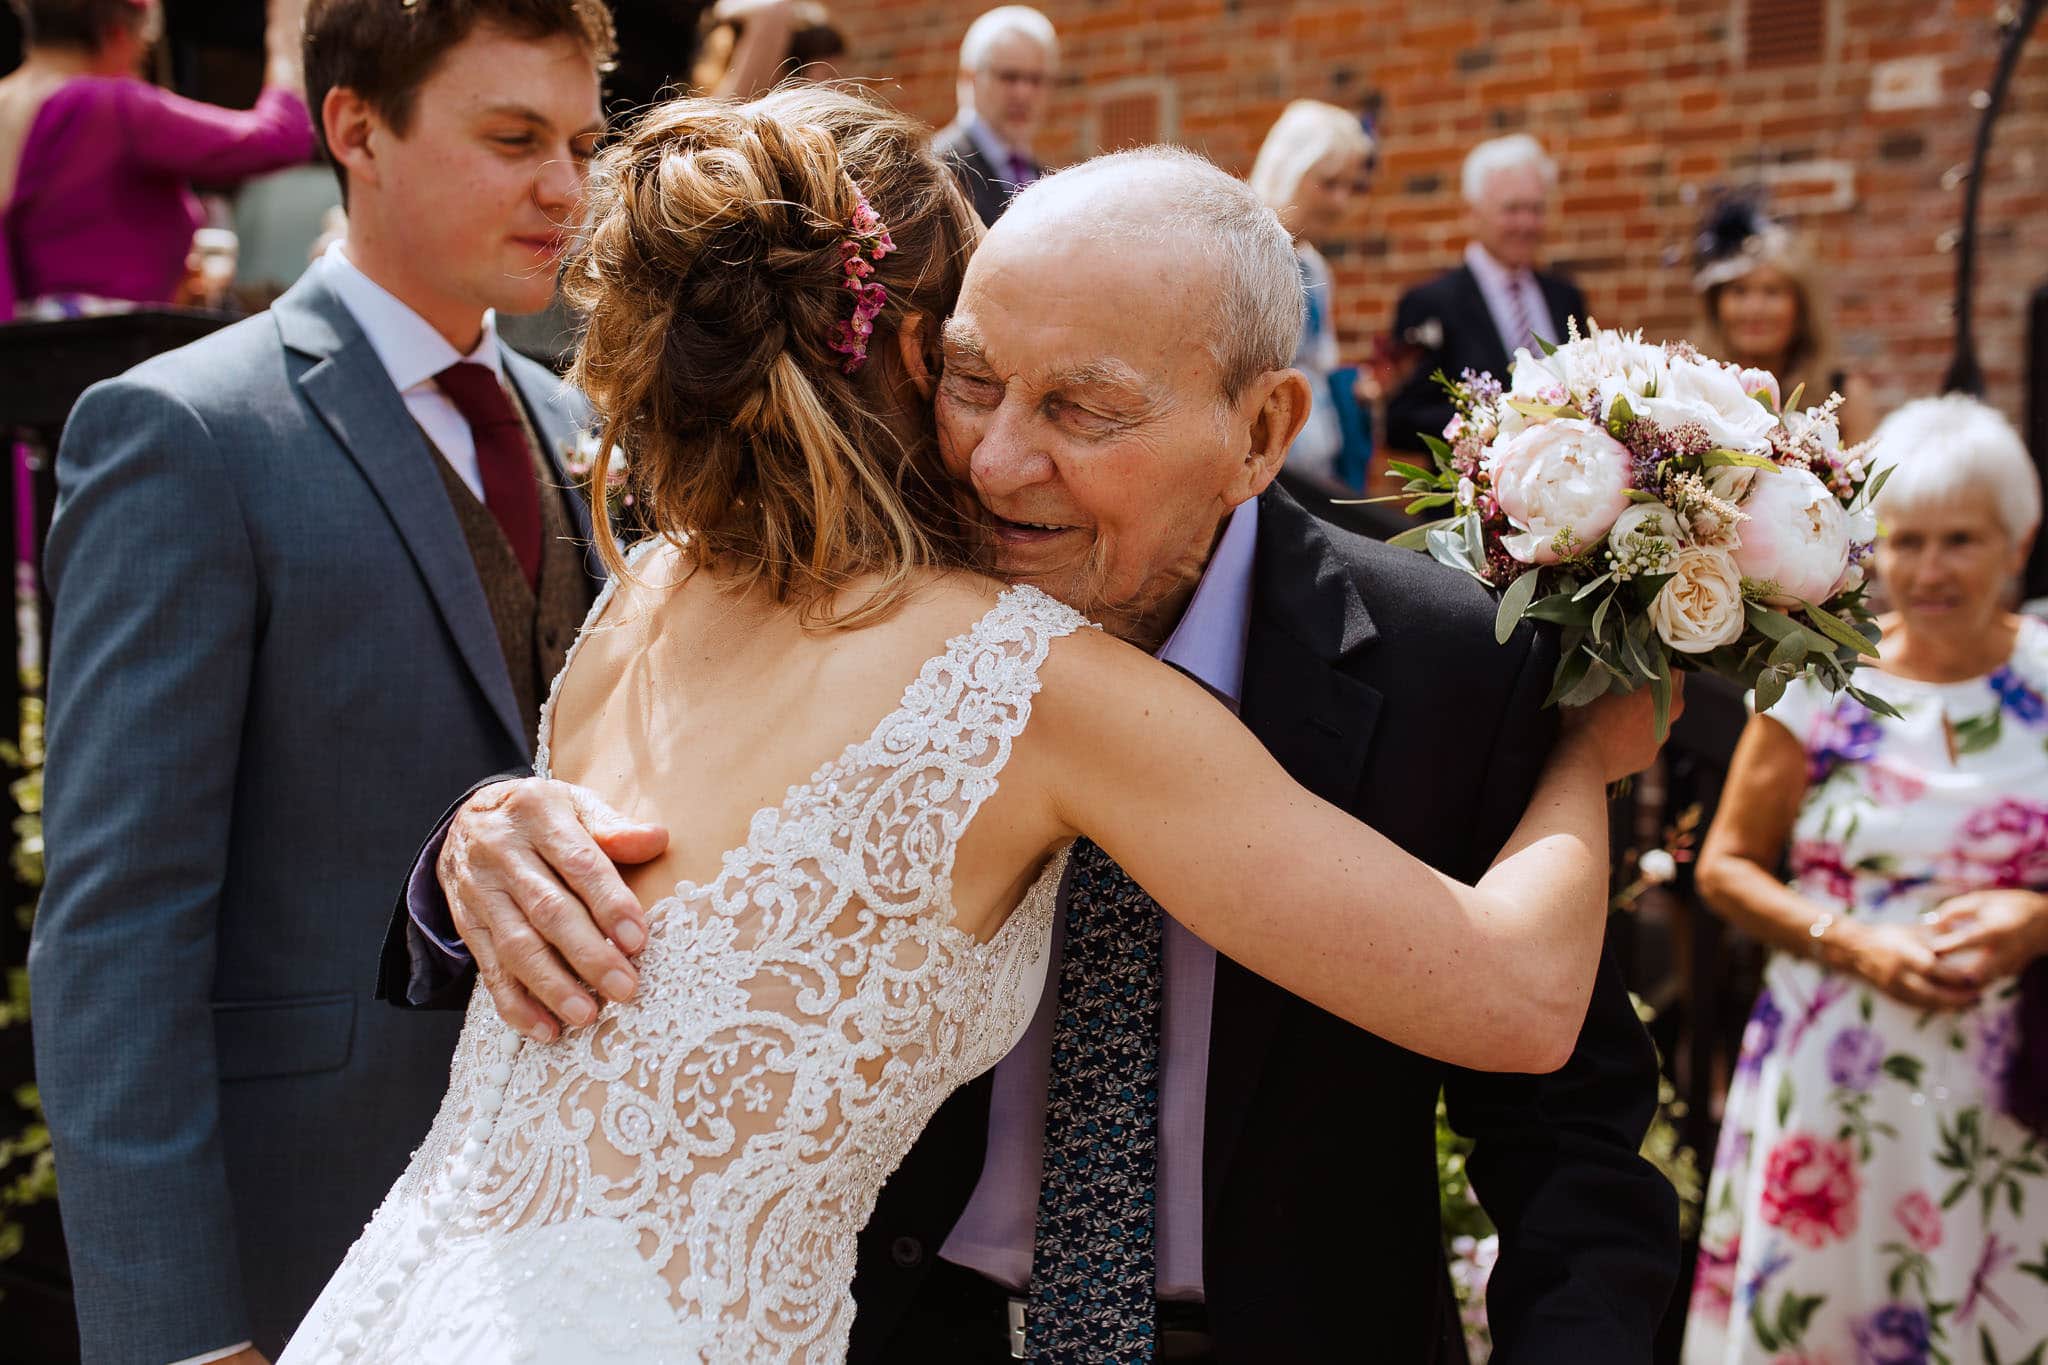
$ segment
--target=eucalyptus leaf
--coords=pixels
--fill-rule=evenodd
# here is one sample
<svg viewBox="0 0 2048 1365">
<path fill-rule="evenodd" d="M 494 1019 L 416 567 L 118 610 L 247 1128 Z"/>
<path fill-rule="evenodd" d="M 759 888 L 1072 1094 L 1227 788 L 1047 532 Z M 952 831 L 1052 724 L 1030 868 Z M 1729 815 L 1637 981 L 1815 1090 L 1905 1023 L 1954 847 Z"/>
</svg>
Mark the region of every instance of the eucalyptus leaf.
<svg viewBox="0 0 2048 1365">
<path fill-rule="evenodd" d="M 1425 512 L 1437 510 L 1455 504 L 1455 496 L 1450 493 L 1432 493 L 1425 496 L 1419 497 L 1408 503 L 1404 510 L 1407 515 L 1414 516 Z"/>
<path fill-rule="evenodd" d="M 1887 465 L 1877 473 L 1863 489 L 1861 499 L 1866 506 L 1874 501 L 1896 467 L 1895 465 Z"/>
<path fill-rule="evenodd" d="M 1806 385 L 1802 383 L 1795 387 L 1785 406 L 1785 411 L 1789 412 L 1799 409 Z"/>
<path fill-rule="evenodd" d="M 1589 628 L 1595 608 L 1589 603 L 1574 602 L 1569 593 L 1556 593 L 1537 601 L 1526 609 L 1524 614 L 1534 619 Z"/>
<path fill-rule="evenodd" d="M 1725 467 L 1744 467 L 1766 469 L 1776 468 L 1775 463 L 1767 457 L 1726 449 L 1708 451 L 1702 458 L 1702 466 L 1706 468 Z"/>
<path fill-rule="evenodd" d="M 1890 703 L 1882 698 L 1850 684 L 1843 689 L 1847 694 L 1875 715 L 1893 719 L 1903 719 L 1901 713 Z"/>
<path fill-rule="evenodd" d="M 1769 663 L 1773 666 L 1792 668 L 1802 663 L 1809 651 L 1807 641 L 1802 633 L 1795 635 L 1789 635 L 1776 643 L 1769 657 Z"/>
<path fill-rule="evenodd" d="M 1801 606 L 1816 629 L 1832 641 L 1867 657 L 1876 658 L 1878 652 L 1875 646 L 1858 631 L 1846 622 L 1821 608 L 1802 599 Z"/>
<path fill-rule="evenodd" d="M 1428 452 L 1434 457 L 1440 469 L 1448 470 L 1452 457 L 1451 447 L 1440 437 L 1426 433 L 1418 433 L 1419 438 Z"/>
<path fill-rule="evenodd" d="M 1592 656 L 1584 650 L 1574 650 L 1562 659 L 1554 677 L 1553 684 L 1544 704 L 1546 707 L 1559 704 L 1562 698 L 1572 693 L 1584 679 L 1594 662 Z"/>
<path fill-rule="evenodd" d="M 1758 676 L 1755 687 L 1754 711 L 1758 714 L 1764 714 L 1782 698 L 1787 684 L 1787 675 L 1779 668 L 1773 667 L 1765 670 Z"/>
<path fill-rule="evenodd" d="M 1503 593 L 1497 611 L 1495 626 L 1497 643 L 1506 644 L 1513 635 L 1524 613 L 1531 605 L 1540 580 L 1540 570 L 1531 568 L 1515 579 Z"/>
<path fill-rule="evenodd" d="M 1655 710 L 1655 738 L 1660 745 L 1669 738 L 1673 692 L 1672 682 L 1667 669 L 1652 678 L 1650 683 Z"/>
<path fill-rule="evenodd" d="M 1646 607 L 1655 600 L 1666 584 L 1677 575 L 1668 573 L 1642 574 L 1631 580 L 1636 589 L 1636 601 Z"/>
<path fill-rule="evenodd" d="M 1405 461 L 1390 459 L 1386 462 L 1387 472 L 1413 480 L 1421 480 L 1434 487 L 1438 476 L 1435 472 Z"/>
<path fill-rule="evenodd" d="M 1573 600 L 1580 600 L 1590 595 L 1602 586 L 1610 582 L 1613 576 L 1611 573 L 1605 573 L 1594 579 L 1579 589 L 1574 593 Z"/>
<path fill-rule="evenodd" d="M 1456 518 L 1447 518 L 1443 520 L 1408 528 L 1386 541 L 1392 547 L 1410 550 L 1424 550 L 1428 548 L 1428 537 L 1431 532 L 1446 528 L 1453 524 Z"/>
<path fill-rule="evenodd" d="M 1802 633 L 1800 626 L 1783 613 L 1751 601 L 1746 606 L 1746 617 L 1750 625 L 1775 641 L 1798 637 Z"/>
<path fill-rule="evenodd" d="M 1602 628 L 1609 610 L 1614 604 L 1619 592 L 1609 594 L 1601 600 L 1594 613 L 1590 628 L 1591 634 L 1597 639 L 1602 636 Z"/>
<path fill-rule="evenodd" d="M 1549 340 L 1539 334 L 1532 334 L 1543 354 L 1547 358 L 1555 354 L 1559 348 Z"/>
<path fill-rule="evenodd" d="M 1562 696 L 1558 704 L 1562 707 L 1585 706 L 1610 691 L 1618 675 L 1601 660 L 1589 654 L 1585 656 L 1588 660 L 1588 667 L 1578 684 Z"/>
</svg>

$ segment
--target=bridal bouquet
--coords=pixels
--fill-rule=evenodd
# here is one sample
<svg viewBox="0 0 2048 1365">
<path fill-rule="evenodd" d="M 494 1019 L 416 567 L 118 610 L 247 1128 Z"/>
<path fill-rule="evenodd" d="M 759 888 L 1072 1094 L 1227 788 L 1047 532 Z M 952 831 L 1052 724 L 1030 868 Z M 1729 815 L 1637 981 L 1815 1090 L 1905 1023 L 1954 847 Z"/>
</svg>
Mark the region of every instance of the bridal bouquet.
<svg viewBox="0 0 2048 1365">
<path fill-rule="evenodd" d="M 1425 436 L 1435 468 L 1394 461 L 1411 513 L 1449 513 L 1396 539 L 1501 590 L 1496 633 L 1505 643 L 1523 617 L 1559 623 L 1561 658 L 1550 702 L 1582 705 L 1610 690 L 1655 689 L 1660 734 L 1667 725 L 1673 669 L 1709 669 L 1755 691 L 1758 711 L 1772 706 L 1792 679 L 1806 673 L 1886 714 L 1890 709 L 1848 681 L 1859 656 L 1874 658 L 1877 630 L 1864 603 L 1863 568 L 1877 531 L 1870 504 L 1885 476 L 1870 477 L 1860 450 L 1843 450 L 1834 413 L 1840 399 L 1801 410 L 1797 390 L 1783 403 L 1773 376 L 1704 357 L 1687 343 L 1648 345 L 1636 334 L 1598 329 L 1581 338 L 1574 323 L 1566 346 L 1517 351 L 1507 388 L 1486 374 L 1445 381 L 1457 413 L 1441 439 Z"/>
</svg>

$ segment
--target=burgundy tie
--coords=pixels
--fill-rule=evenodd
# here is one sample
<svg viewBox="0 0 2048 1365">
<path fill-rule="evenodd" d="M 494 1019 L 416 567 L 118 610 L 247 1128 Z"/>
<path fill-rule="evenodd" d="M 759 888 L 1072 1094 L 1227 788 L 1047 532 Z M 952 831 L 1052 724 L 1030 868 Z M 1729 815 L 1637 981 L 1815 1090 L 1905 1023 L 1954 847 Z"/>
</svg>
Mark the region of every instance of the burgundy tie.
<svg viewBox="0 0 2048 1365">
<path fill-rule="evenodd" d="M 1035 179 L 1032 163 L 1019 154 L 1012 153 L 1009 159 L 1008 169 L 1011 184 L 1020 189 L 1030 184 Z"/>
<path fill-rule="evenodd" d="M 457 362 L 434 378 L 468 423 L 472 430 L 486 506 L 494 515 L 517 558 L 529 587 L 537 589 L 541 556 L 541 520 L 539 498 L 526 431 L 512 400 L 491 368 L 474 362 Z"/>
</svg>

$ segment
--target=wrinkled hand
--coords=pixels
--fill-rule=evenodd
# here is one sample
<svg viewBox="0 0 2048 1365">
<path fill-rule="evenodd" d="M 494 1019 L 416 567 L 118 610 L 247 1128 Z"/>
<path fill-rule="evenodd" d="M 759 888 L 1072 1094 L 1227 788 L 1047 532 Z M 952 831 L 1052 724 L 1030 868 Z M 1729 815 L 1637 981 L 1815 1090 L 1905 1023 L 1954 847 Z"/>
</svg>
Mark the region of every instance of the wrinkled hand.
<svg viewBox="0 0 2048 1365">
<path fill-rule="evenodd" d="M 637 989 L 637 975 L 630 960 L 646 943 L 646 913 L 620 877 L 615 864 L 646 862 L 667 848 L 667 832 L 660 826 L 627 820 L 587 789 L 554 780 L 531 778 L 491 785 L 474 794 L 453 819 L 435 869 L 457 931 L 476 960 L 478 972 L 502 1019 L 529 1037 L 548 1042 L 562 1025 L 584 1025 L 596 1017 L 597 1006 L 584 982 L 592 983 L 610 1000 L 628 1000 Z"/>
<path fill-rule="evenodd" d="M 1948 967 L 1977 986 L 2017 974 L 2037 958 L 2048 953 L 2048 897 L 2024 890 L 1990 890 L 1969 893 L 1950 899 L 1923 918 L 1932 948 Z"/>
<path fill-rule="evenodd" d="M 1937 1011 L 1963 1010 L 1977 1003 L 1979 993 L 1968 977 L 1942 962 L 1927 934 L 1919 926 L 1890 924 L 1866 925 L 1852 921 L 1836 923 L 1829 935 L 1836 940 L 1833 964 L 1855 974 L 1889 997 L 1919 1009 Z"/>
<path fill-rule="evenodd" d="M 1605 780 L 1612 784 L 1650 768 L 1663 744 L 1655 734 L 1655 703 L 1650 689 L 1646 686 L 1625 694 L 1609 693 L 1584 706 L 1563 708 L 1562 721 L 1567 734 L 1598 747 Z M 1674 724 L 1684 711 L 1684 675 L 1674 672 L 1669 720 Z"/>
</svg>

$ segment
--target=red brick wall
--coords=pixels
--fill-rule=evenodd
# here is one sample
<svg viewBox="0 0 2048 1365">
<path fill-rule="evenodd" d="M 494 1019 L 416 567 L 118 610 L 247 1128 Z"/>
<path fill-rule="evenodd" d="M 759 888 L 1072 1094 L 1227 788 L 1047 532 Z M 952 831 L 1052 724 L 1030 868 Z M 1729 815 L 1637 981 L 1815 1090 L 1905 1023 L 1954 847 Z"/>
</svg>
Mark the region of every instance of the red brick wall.
<svg viewBox="0 0 2048 1365">
<path fill-rule="evenodd" d="M 1563 169 L 1551 257 L 1578 276 L 1600 321 L 1676 336 L 1695 323 L 1688 269 L 1664 264 L 1688 242 L 1703 191 L 1762 177 L 1774 185 L 1778 211 L 1811 238 L 1834 293 L 1838 343 L 1848 367 L 1870 379 L 1882 408 L 1936 389 L 1948 362 L 1955 258 L 1941 240 L 1960 224 L 1962 195 L 1943 175 L 1967 162 L 1978 119 L 1969 97 L 1989 80 L 1997 45 L 1995 0 L 1469 0 L 1443 5 L 1400 0 L 1188 0 L 1168 8 L 1089 0 L 1049 0 L 1042 6 L 1061 32 L 1065 58 L 1045 150 L 1054 162 L 1085 156 L 1158 110 L 1158 135 L 1196 147 L 1236 173 L 1247 171 L 1265 129 L 1290 97 L 1309 96 L 1376 112 L 1382 141 L 1380 176 L 1349 237 L 1333 255 L 1346 347 L 1385 327 L 1399 291 L 1452 263 L 1465 240 L 1456 174 L 1468 146 L 1503 129 L 1541 136 Z M 2048 279 L 2048 24 L 2036 33 L 2000 120 L 1984 193 L 1977 336 L 1993 401 L 2018 420 L 2027 297 Z M 836 0 L 854 52 L 847 71 L 877 78 L 899 106 L 938 125 L 951 117 L 958 40 L 983 0 Z M 1749 51 L 1776 36 L 1798 42 L 1792 61 L 1772 64 Z M 1873 108 L 1873 92 L 1895 90 L 1900 108 Z M 1798 11 L 1809 9 L 1816 23 L 1802 35 Z"/>
</svg>

